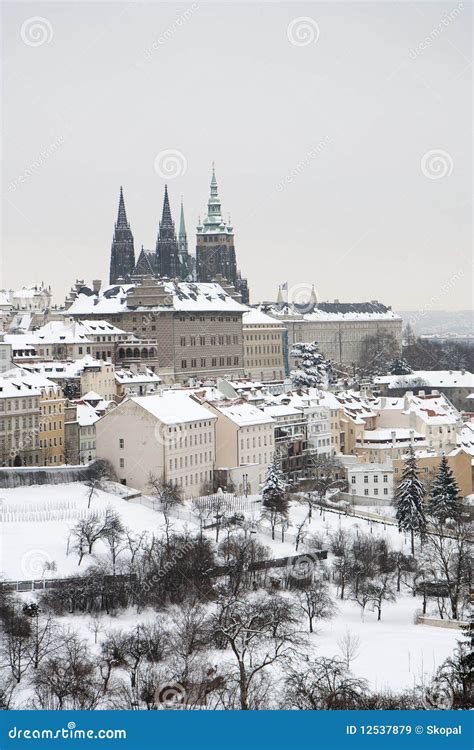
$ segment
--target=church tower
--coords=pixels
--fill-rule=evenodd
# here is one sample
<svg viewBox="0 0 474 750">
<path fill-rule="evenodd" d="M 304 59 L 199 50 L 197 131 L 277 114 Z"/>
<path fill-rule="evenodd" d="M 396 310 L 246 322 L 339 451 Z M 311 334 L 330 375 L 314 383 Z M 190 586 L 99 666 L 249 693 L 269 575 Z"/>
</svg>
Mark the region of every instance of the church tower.
<svg viewBox="0 0 474 750">
<path fill-rule="evenodd" d="M 184 280 L 190 276 L 192 272 L 188 250 L 188 245 L 184 214 L 183 202 L 181 199 L 180 220 L 178 238 L 178 246 L 180 270 L 180 278 Z"/>
<path fill-rule="evenodd" d="M 180 269 L 178 243 L 176 236 L 175 226 L 171 214 L 167 186 L 165 184 L 165 189 L 162 216 L 159 226 L 159 230 L 156 245 L 156 253 L 158 274 L 162 277 L 175 278 L 180 275 Z"/>
<path fill-rule="evenodd" d="M 232 225 L 223 220 L 215 170 L 213 164 L 207 215 L 203 222 L 198 225 L 197 230 L 196 259 L 196 273 L 198 282 L 211 282 L 219 276 L 224 278 L 242 294 L 243 303 L 248 303 L 248 288 L 246 280 L 241 278 L 237 267 L 234 243 L 234 233 Z"/>
<path fill-rule="evenodd" d="M 128 280 L 135 266 L 134 241 L 132 233 L 127 219 L 122 187 L 120 187 L 120 194 L 117 220 L 112 241 L 110 267 L 109 283 L 114 284 Z"/>
</svg>

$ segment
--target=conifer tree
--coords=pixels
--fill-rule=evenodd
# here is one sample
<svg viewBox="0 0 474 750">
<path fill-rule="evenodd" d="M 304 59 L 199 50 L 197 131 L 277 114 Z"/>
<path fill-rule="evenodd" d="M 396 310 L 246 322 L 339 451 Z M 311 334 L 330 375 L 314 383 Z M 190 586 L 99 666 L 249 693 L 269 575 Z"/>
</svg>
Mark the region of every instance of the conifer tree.
<svg viewBox="0 0 474 750">
<path fill-rule="evenodd" d="M 331 378 L 331 363 L 325 359 L 324 355 L 319 350 L 319 346 L 317 342 L 308 343 L 306 342 L 296 342 L 290 353 L 298 361 L 297 369 L 290 372 L 290 376 L 293 386 L 298 387 L 317 387 L 328 383 Z"/>
<path fill-rule="evenodd" d="M 428 510 L 429 514 L 443 523 L 449 518 L 455 519 L 459 518 L 460 508 L 460 499 L 459 489 L 453 473 L 448 464 L 447 457 L 443 455 L 431 488 L 431 495 Z"/>
<path fill-rule="evenodd" d="M 262 499 L 264 507 L 286 516 L 288 511 L 288 501 L 287 490 L 288 484 L 281 469 L 278 458 L 274 456 L 262 486 Z"/>
<path fill-rule="evenodd" d="M 424 508 L 425 487 L 419 477 L 414 450 L 411 446 L 406 456 L 401 479 L 396 490 L 395 497 L 397 505 L 396 515 L 400 531 L 409 531 L 411 536 L 411 550 L 413 556 L 414 554 L 414 535 L 419 534 L 422 538 L 426 529 L 426 518 Z"/>
</svg>

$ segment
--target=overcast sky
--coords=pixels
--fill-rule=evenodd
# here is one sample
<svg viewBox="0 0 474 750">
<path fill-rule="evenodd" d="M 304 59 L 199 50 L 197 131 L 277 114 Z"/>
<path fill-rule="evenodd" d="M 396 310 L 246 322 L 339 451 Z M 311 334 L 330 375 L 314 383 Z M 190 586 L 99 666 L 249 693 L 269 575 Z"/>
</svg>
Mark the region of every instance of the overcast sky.
<svg viewBox="0 0 474 750">
<path fill-rule="evenodd" d="M 471 303 L 471 84 L 471 7 L 466 3 L 213 3 L 3 2 L 3 202 L 1 287 L 12 288 L 44 279 L 59 302 L 76 278 L 108 280 L 109 255 L 121 184 L 137 252 L 142 244 L 154 249 L 167 169 L 172 211 L 177 222 L 180 196 L 184 196 L 189 246 L 194 249 L 196 220 L 205 213 L 212 164 L 215 160 L 224 216 L 231 214 L 240 269 L 249 280 L 252 301 L 275 298 L 278 284 L 284 281 L 301 297 L 300 284 L 314 283 L 321 300 L 359 301 L 377 299 L 398 309 L 467 309 Z M 170 150 L 177 153 L 176 161 L 159 155 Z"/>
</svg>

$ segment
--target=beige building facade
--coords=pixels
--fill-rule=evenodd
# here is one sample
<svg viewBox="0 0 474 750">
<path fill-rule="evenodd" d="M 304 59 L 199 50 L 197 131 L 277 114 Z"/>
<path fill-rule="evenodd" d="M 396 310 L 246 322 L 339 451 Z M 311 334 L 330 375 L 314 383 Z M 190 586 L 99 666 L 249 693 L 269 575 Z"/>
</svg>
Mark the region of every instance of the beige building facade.
<svg viewBox="0 0 474 750">
<path fill-rule="evenodd" d="M 243 314 L 242 324 L 244 363 L 245 375 L 251 379 L 263 382 L 269 381 L 282 380 L 285 376 L 284 339 L 286 334 L 286 329 L 273 318 L 258 310 L 252 309 Z"/>
<path fill-rule="evenodd" d="M 146 493 L 150 491 L 149 483 L 150 475 L 176 485 L 182 492 L 184 499 L 200 495 L 203 487 L 212 481 L 215 462 L 215 416 L 188 395 L 174 391 L 168 391 L 160 395 L 128 398 L 96 423 L 96 457 L 110 460 L 121 483 Z"/>
<path fill-rule="evenodd" d="M 260 484 L 264 481 L 265 476 L 275 451 L 275 421 L 256 407 L 249 404 L 241 398 L 235 401 L 219 401 L 203 403 L 217 419 L 216 426 L 216 469 L 233 469 L 239 467 L 249 466 L 253 469 L 243 475 L 241 485 L 236 487 L 237 493 L 254 494 L 258 493 Z"/>
<path fill-rule="evenodd" d="M 180 283 L 149 278 L 143 279 L 141 285 L 127 285 L 98 293 L 96 297 L 80 295 L 67 311 L 72 317 L 95 316 L 105 319 L 140 339 L 134 347 L 124 344 L 117 349 L 117 360 L 126 363 L 149 360 L 151 369 L 157 369 L 165 383 L 186 383 L 191 379 L 228 378 L 238 378 L 244 375 L 242 316 L 248 309 L 216 283 L 202 284 Z M 116 290 L 116 297 L 111 293 Z"/>
</svg>

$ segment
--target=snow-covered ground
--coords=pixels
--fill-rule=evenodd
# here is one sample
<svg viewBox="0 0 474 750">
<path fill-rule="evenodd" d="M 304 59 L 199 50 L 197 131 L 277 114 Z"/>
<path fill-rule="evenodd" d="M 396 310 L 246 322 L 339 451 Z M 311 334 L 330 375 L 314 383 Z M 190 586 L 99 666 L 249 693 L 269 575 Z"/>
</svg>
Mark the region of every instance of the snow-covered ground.
<svg viewBox="0 0 474 750">
<path fill-rule="evenodd" d="M 389 687 L 393 690 L 410 687 L 429 680 L 438 665 L 452 652 L 459 634 L 456 630 L 414 624 L 415 612 L 420 609 L 421 601 L 404 592 L 395 603 L 383 605 L 382 622 L 377 622 L 375 613 L 367 611 L 362 621 L 359 606 L 351 601 L 339 601 L 332 586 L 338 611 L 332 620 L 317 623 L 317 632 L 310 639 L 310 653 L 320 656 L 341 656 L 338 643 L 348 631 L 360 639 L 359 654 L 352 664 L 353 673 L 368 680 L 372 688 Z M 106 549 L 98 542 L 92 558 L 86 555 L 79 569 L 77 554 L 71 549 L 67 555 L 67 544 L 70 530 L 77 522 L 77 514 L 87 510 L 88 490 L 83 484 L 75 483 L 65 485 L 37 486 L 3 490 L 0 495 L 4 507 L 21 506 L 20 516 L 28 519 L 28 511 L 45 514 L 45 507 L 50 507 L 57 518 L 53 520 L 8 520 L 3 523 L 0 533 L 0 569 L 4 578 L 10 580 L 61 577 L 82 572 L 89 564 L 103 555 Z M 327 511 L 313 510 L 312 522 L 306 526 L 308 535 L 317 534 L 324 544 L 331 533 L 340 528 L 386 537 L 392 548 L 409 550 L 408 540 L 394 526 L 368 522 Z M 137 533 L 145 531 L 159 535 L 163 533 L 163 515 L 145 506 L 128 501 L 115 494 L 100 491 L 91 501 L 92 509 L 102 514 L 109 505 L 119 513 L 125 526 Z M 297 527 L 308 514 L 305 505 L 292 505 L 289 526 L 282 544 L 280 527 L 276 529 L 276 539 L 272 541 L 270 528 L 264 525 L 257 533 L 261 542 L 271 548 L 273 557 L 295 554 L 295 535 Z M 131 610 L 114 617 L 102 617 L 103 630 L 116 627 L 125 628 L 139 620 L 151 620 L 156 614 L 148 611 L 139 614 Z M 86 614 L 59 618 L 62 624 L 69 625 L 90 641 L 91 649 L 96 648 Z M 199 520 L 190 513 L 189 518 L 172 518 L 172 525 L 177 532 L 187 528 L 197 532 Z M 44 563 L 55 561 L 57 569 L 55 573 L 44 572 Z M 216 532 L 209 529 L 207 533 L 213 539 Z M 33 594 L 21 594 L 26 600 Z M 304 541 L 299 550 L 304 551 Z"/>
<path fill-rule="evenodd" d="M 86 512 L 88 503 L 88 488 L 80 482 L 60 485 L 34 486 L 0 490 L 0 499 L 4 507 L 21 507 L 21 512 L 26 518 L 29 507 L 32 513 L 41 514 L 45 505 L 51 507 L 58 520 L 31 521 L 25 520 L 8 521 L 8 513 L 0 528 L 0 574 L 6 580 L 23 580 L 62 577 L 83 572 L 94 559 L 86 555 L 78 569 L 78 556 L 72 549 L 72 540 L 68 551 L 68 538 L 71 530 L 77 522 L 78 511 Z M 104 513 L 109 506 L 119 513 L 125 526 L 137 533 L 147 531 L 162 535 L 163 515 L 143 505 L 128 502 L 119 496 L 99 490 L 91 499 L 91 512 Z M 98 557 L 106 551 L 100 540 L 93 550 Z M 177 532 L 187 524 L 179 519 L 173 519 L 173 526 Z M 44 571 L 44 564 L 56 562 L 57 572 Z M 67 502 L 75 508 L 64 511 L 60 506 Z M 71 518 L 59 518 L 62 514 Z"/>
</svg>

